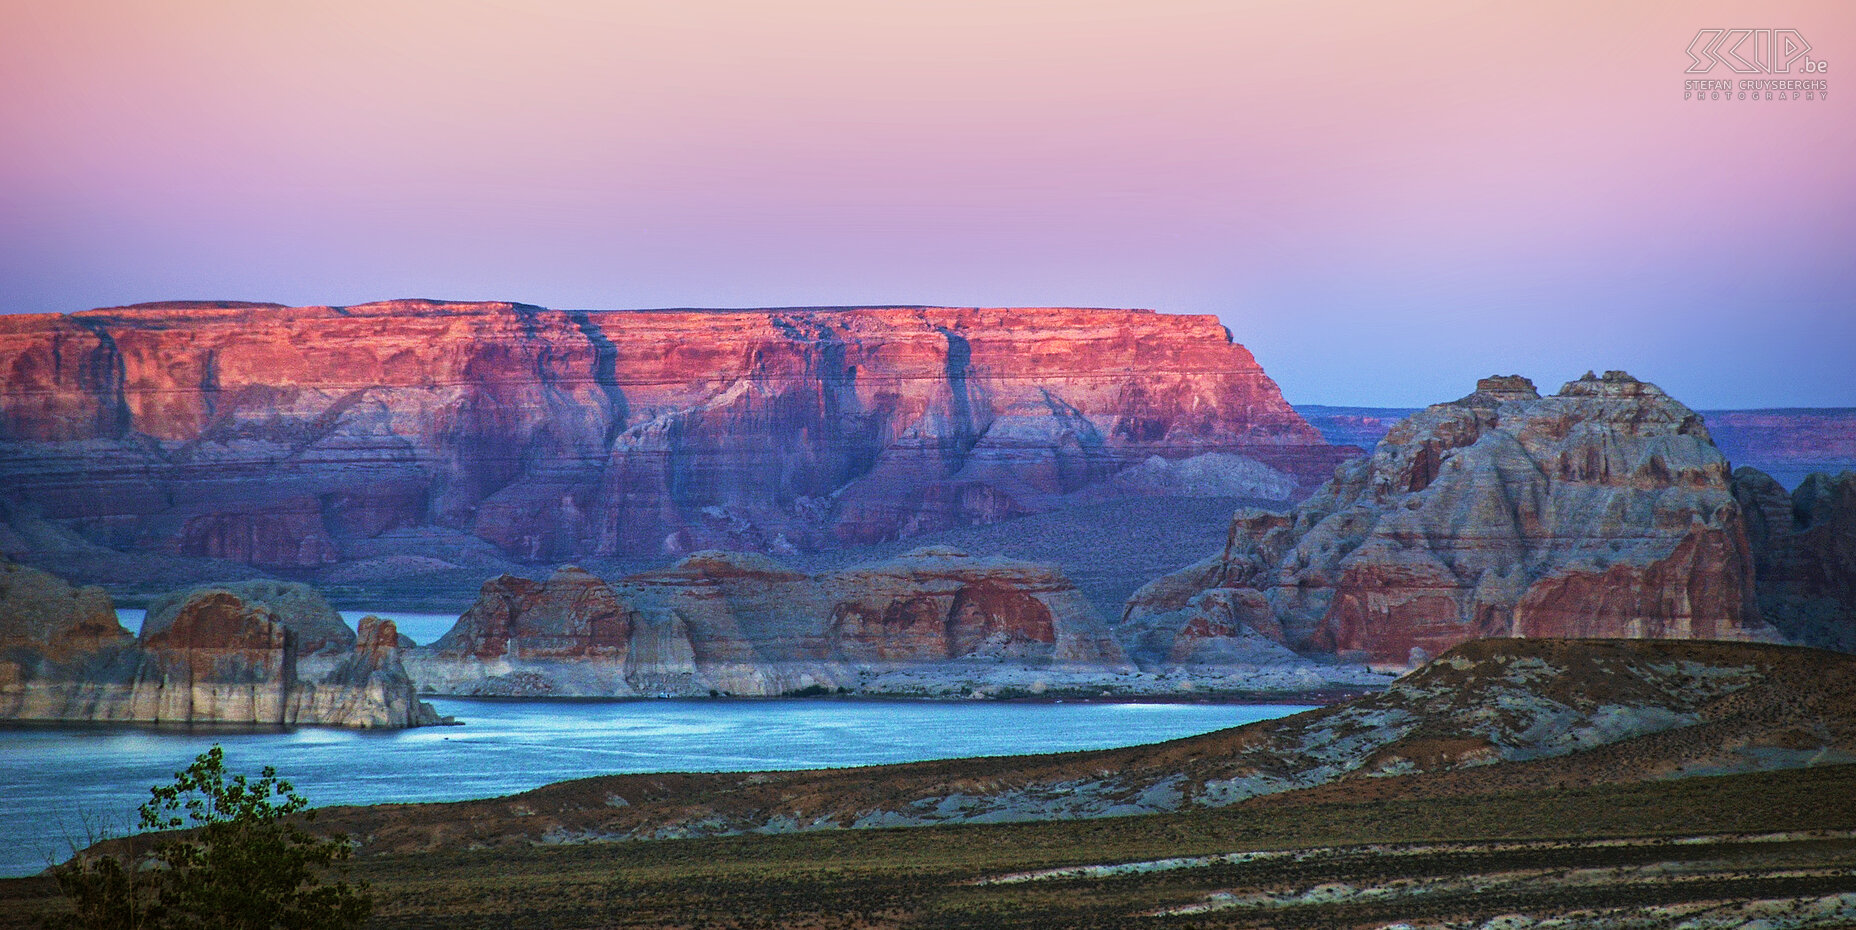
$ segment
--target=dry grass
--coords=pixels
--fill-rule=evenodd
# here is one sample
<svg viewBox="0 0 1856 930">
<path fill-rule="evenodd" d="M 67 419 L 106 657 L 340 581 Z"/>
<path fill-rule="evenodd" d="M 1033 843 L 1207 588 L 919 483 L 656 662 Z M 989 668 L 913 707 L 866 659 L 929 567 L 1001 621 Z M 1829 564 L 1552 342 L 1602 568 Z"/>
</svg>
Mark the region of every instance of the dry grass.
<svg viewBox="0 0 1856 930">
<path fill-rule="evenodd" d="M 398 928 L 789 927 L 1376 927 L 1397 919 L 1486 917 L 1509 912 L 1550 913 L 1583 907 L 1658 907 L 1715 899 L 1806 898 L 1856 890 L 1856 765 L 1724 777 L 1430 799 L 1321 800 L 1293 795 L 1221 809 L 1106 820 L 857 831 L 387 855 L 364 858 L 357 867 L 374 885 L 381 906 L 373 926 Z M 1257 850 L 1315 850 L 1305 856 L 1157 872 L 995 885 L 974 882 L 1029 870 Z M 1429 881 L 1437 887 L 1423 895 L 1164 916 L 1138 916 L 1205 902 L 1209 894 L 1289 894 L 1337 882 L 1368 889 Z M 0 928 L 30 926 L 59 904 L 43 878 L 0 881 Z M 1827 835 L 1755 843 L 1732 834 L 1828 830 Z M 1529 870 L 1563 878 L 1505 882 L 1499 877 Z M 1362 844 L 1431 844 L 1395 855 Z M 1711 835 L 1704 842 L 1670 843 L 1668 839 Z"/>
</svg>

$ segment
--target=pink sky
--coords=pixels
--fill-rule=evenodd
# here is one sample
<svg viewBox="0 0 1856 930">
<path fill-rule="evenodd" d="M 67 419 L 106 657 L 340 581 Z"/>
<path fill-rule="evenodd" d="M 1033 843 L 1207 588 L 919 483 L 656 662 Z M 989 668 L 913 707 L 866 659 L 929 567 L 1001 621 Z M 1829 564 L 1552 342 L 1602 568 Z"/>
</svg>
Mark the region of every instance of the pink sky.
<svg viewBox="0 0 1856 930">
<path fill-rule="evenodd" d="M 1856 123 L 1842 75 L 1856 72 L 1856 3 L 1376 3 L 960 2 L 404 3 L 77 2 L 0 9 L 0 311 L 61 311 L 157 299 L 216 298 L 343 304 L 400 296 L 513 299 L 559 307 L 736 306 L 879 303 L 1133 306 L 1220 314 L 1297 403 L 1419 404 L 1463 395 L 1478 374 L 1524 372 L 1551 387 L 1590 368 L 1628 368 L 1697 407 L 1856 404 Z M 1685 49 L 1700 28 L 1795 28 L 1832 67 L 1828 100 L 1684 103 Z"/>
</svg>

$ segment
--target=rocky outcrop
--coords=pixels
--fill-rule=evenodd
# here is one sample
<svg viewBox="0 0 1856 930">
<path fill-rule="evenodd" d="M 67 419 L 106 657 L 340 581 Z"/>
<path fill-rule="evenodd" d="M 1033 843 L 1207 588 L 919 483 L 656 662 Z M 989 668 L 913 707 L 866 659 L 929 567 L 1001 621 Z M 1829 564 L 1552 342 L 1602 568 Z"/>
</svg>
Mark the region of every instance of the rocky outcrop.
<svg viewBox="0 0 1856 930">
<path fill-rule="evenodd" d="M 1231 630 L 1281 631 L 1282 642 L 1299 651 L 1360 655 L 1381 666 L 1414 666 L 1464 640 L 1491 636 L 1743 639 L 1775 636 L 1763 622 L 1755 599 L 1754 556 L 1724 458 L 1713 445 L 1700 417 L 1653 386 L 1618 371 L 1568 382 L 1556 396 L 1541 397 L 1527 379 L 1515 376 L 1487 378 L 1466 398 L 1423 410 L 1393 427 L 1371 456 L 1339 467 L 1333 480 L 1289 514 L 1241 511 L 1224 552 L 1140 590 L 1127 604 L 1123 624 L 1161 646 L 1168 634 L 1213 629 L 1194 617 L 1209 617 Z M 1205 592 L 1218 592 L 1230 609 L 1205 602 Z"/>
<path fill-rule="evenodd" d="M 368 728 L 399 728 L 442 724 L 454 721 L 439 716 L 430 705 L 418 700 L 401 660 L 404 638 L 398 632 L 394 621 L 369 615 L 358 621 L 359 633 L 353 651 L 339 658 L 328 671 L 307 682 L 300 680 L 290 691 L 286 719 L 298 723 L 317 723 Z"/>
<path fill-rule="evenodd" d="M 70 314 L 0 316 L 0 504 L 35 528 L 54 527 L 101 551 L 153 553 L 307 572 L 359 556 L 393 555 L 362 543 L 406 528 L 440 529 L 459 542 L 486 539 L 516 559 L 556 561 L 587 555 L 673 557 L 708 547 L 779 552 L 879 540 L 1049 510 L 1077 491 L 1106 487 L 1110 495 L 1172 493 L 1175 487 L 1289 496 L 1321 479 L 1346 452 L 1326 445 L 1215 318 L 1117 310 L 893 307 L 724 311 L 558 311 L 518 304 L 399 301 L 348 307 L 292 307 L 231 303 L 147 305 Z M 1105 482 L 1134 464 L 1145 469 L 1119 486 Z"/>
<path fill-rule="evenodd" d="M 299 658 L 323 654 L 344 655 L 355 648 L 356 634 L 317 590 L 306 584 L 265 580 L 253 580 L 210 585 L 210 590 L 227 592 L 243 602 L 269 609 L 294 634 Z M 197 588 L 168 593 L 153 599 L 147 608 L 142 628 L 145 635 L 166 630 L 196 593 Z"/>
<path fill-rule="evenodd" d="M 49 574 L 5 564 L 0 574 L 0 719 L 173 724 L 320 725 L 374 728 L 442 723 L 430 706 L 418 701 L 400 662 L 398 635 L 391 622 L 371 617 L 364 621 L 358 642 L 350 630 L 346 650 L 327 644 L 306 658 L 290 621 L 266 602 L 222 589 L 201 589 L 171 600 L 147 622 L 139 640 L 118 625 L 108 598 L 95 588 L 73 591 Z M 310 600 L 299 591 L 274 591 L 281 601 L 300 603 Z M 317 630 L 314 616 L 304 629 Z"/>
<path fill-rule="evenodd" d="M 870 769 L 744 773 L 661 773 L 584 778 L 502 798 L 443 805 L 388 805 L 327 811 L 324 823 L 366 839 L 364 853 L 698 836 L 736 833 L 1107 817 L 1228 806 L 1253 798 L 1408 798 L 1537 791 L 1688 776 L 1845 764 L 1856 761 L 1856 657 L 1818 650 L 1760 644 L 1678 641 L 1496 640 L 1458 646 L 1381 693 L 1283 718 L 1154 745 L 1056 755 L 935 761 Z"/>
<path fill-rule="evenodd" d="M 145 656 L 121 708 L 102 703 L 91 713 L 120 719 L 159 722 L 263 724 L 288 724 L 289 695 L 297 679 L 295 638 L 275 613 L 260 604 L 248 603 L 227 591 L 205 590 L 190 595 L 161 630 L 145 630 L 140 643 Z"/>
<path fill-rule="evenodd" d="M 577 567 L 567 565 L 543 583 L 506 574 L 484 583 L 479 597 L 448 633 L 427 647 L 412 649 L 408 656 L 409 669 L 422 690 L 435 693 L 526 696 L 566 696 L 707 693 L 698 687 L 687 631 L 672 617 L 645 618 L 601 579 Z M 638 638 L 642 664 L 632 664 L 634 637 Z M 686 684 L 680 689 L 662 690 L 667 680 Z"/>
<path fill-rule="evenodd" d="M 506 576 L 485 583 L 480 598 L 444 638 L 408 654 L 408 667 L 424 691 L 458 694 L 595 695 L 770 695 L 815 690 L 883 691 L 886 673 L 914 674 L 906 691 L 966 695 L 981 681 L 1077 674 L 1108 677 L 1134 671 L 1101 619 L 1068 581 L 1051 567 L 1000 559 L 976 559 L 956 550 L 930 548 L 880 563 L 818 575 L 796 573 L 761 555 L 718 552 L 697 553 L 672 567 L 609 584 L 574 566 L 563 567 L 544 583 Z"/>
<path fill-rule="evenodd" d="M 1806 476 L 1792 494 L 1765 473 L 1744 467 L 1734 471 L 1733 491 L 1743 510 L 1756 562 L 1758 601 L 1764 617 L 1794 642 L 1856 653 L 1856 473 L 1846 471 L 1834 476 L 1819 473 Z"/>
<path fill-rule="evenodd" d="M 0 561 L 0 719 L 57 719 L 60 708 L 71 701 L 68 694 L 92 678 L 118 678 L 132 674 L 140 659 L 134 636 L 118 623 L 110 597 L 97 587 L 74 588 L 52 574 Z"/>
<path fill-rule="evenodd" d="M 1736 467 L 1751 467 L 1770 475 L 1785 488 L 1797 488 L 1810 473 L 1835 474 L 1856 468 L 1856 407 L 1827 408 L 1713 409 L 1700 411 L 1716 446 Z M 1418 411 L 1413 408 L 1344 407 L 1299 404 L 1294 408 L 1332 444 L 1372 448 L 1396 423 Z"/>
</svg>

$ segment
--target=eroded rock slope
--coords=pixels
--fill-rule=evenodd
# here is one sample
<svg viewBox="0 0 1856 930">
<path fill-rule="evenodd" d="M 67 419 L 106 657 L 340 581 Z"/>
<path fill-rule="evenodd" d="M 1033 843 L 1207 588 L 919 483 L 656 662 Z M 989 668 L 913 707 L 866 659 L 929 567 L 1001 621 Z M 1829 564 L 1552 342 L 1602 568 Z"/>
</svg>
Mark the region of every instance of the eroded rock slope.
<svg viewBox="0 0 1856 930">
<path fill-rule="evenodd" d="M 1129 599 L 1121 627 L 1142 662 L 1179 662 L 1234 649 L 1253 651 L 1279 645 L 1298 651 L 1360 655 L 1383 667 L 1410 667 L 1462 641 L 1493 636 L 1781 640 L 1805 628 L 1856 624 L 1849 550 L 1856 549 L 1847 481 L 1813 479 L 1795 500 L 1751 470 L 1734 477 L 1699 416 L 1655 387 L 1618 371 L 1568 382 L 1557 395 L 1541 397 L 1527 378 L 1485 378 L 1469 397 L 1425 409 L 1396 424 L 1368 457 L 1344 464 L 1313 497 L 1287 513 L 1248 509 L 1237 514 L 1225 549 L 1190 568 L 1155 581 Z M 1775 627 L 1761 610 L 1789 603 L 1797 620 Z M 1828 632 L 1802 641 L 1837 642 Z"/>
<path fill-rule="evenodd" d="M 0 316 L 0 550 L 17 558 L 139 551 L 280 570 L 336 572 L 349 561 L 454 554 L 481 540 L 515 559 L 558 562 L 592 555 L 661 558 L 709 548 L 782 552 L 881 540 L 1046 510 L 1087 489 L 1113 497 L 1178 491 L 1286 498 L 1314 485 L 1349 451 L 1332 447 L 1284 402 L 1275 384 L 1214 318 L 1122 310 L 886 307 L 758 310 L 560 311 L 519 304 L 395 301 L 344 308 L 222 303 L 157 304 L 71 314 Z M 1131 465 L 1142 469 L 1118 485 L 1108 480 Z M 436 531 L 414 547 L 410 530 Z M 369 542 L 399 532 L 392 546 Z"/>
<path fill-rule="evenodd" d="M 1460 645 L 1380 694 L 1280 719 L 1156 745 L 1056 755 L 954 760 L 847 770 L 610 776 L 567 782 L 504 798 L 442 805 L 392 806 L 331 811 L 327 823 L 358 837 L 367 851 L 393 851 L 857 827 L 1112 816 L 1214 806 L 1296 790 L 1445 794 L 1856 762 L 1856 656 L 1795 647 L 1710 642 L 1504 639 Z"/>
</svg>

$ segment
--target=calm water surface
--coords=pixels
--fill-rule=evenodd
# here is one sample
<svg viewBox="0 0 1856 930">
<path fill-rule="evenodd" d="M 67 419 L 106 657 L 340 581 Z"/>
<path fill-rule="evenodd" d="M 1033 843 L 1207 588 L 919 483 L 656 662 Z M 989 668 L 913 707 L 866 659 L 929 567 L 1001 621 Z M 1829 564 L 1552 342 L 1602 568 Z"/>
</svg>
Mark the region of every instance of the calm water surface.
<svg viewBox="0 0 1856 930">
<path fill-rule="evenodd" d="M 449 631 L 459 618 L 458 614 L 445 614 L 380 611 L 343 610 L 338 612 L 344 621 L 352 628 L 356 628 L 360 619 L 370 614 L 394 621 L 399 632 L 409 637 L 418 645 L 428 645 Z M 116 608 L 118 621 L 132 633 L 139 633 L 146 618 L 146 610 L 131 608 Z"/>
<path fill-rule="evenodd" d="M 797 700 L 501 701 L 432 699 L 438 711 L 468 721 L 465 726 L 378 732 L 314 728 L 262 733 L 89 727 L 16 727 L 0 729 L 0 875 L 32 874 L 83 841 L 99 824 L 123 833 L 153 785 L 165 783 L 215 742 L 224 746 L 231 771 L 254 774 L 268 763 L 316 805 L 468 799 L 501 795 L 571 778 L 618 773 L 822 768 L 970 756 L 1118 747 L 1198 734 L 1306 710 L 1302 706 L 1075 703 L 918 702 L 827 699 Z"/>
</svg>

